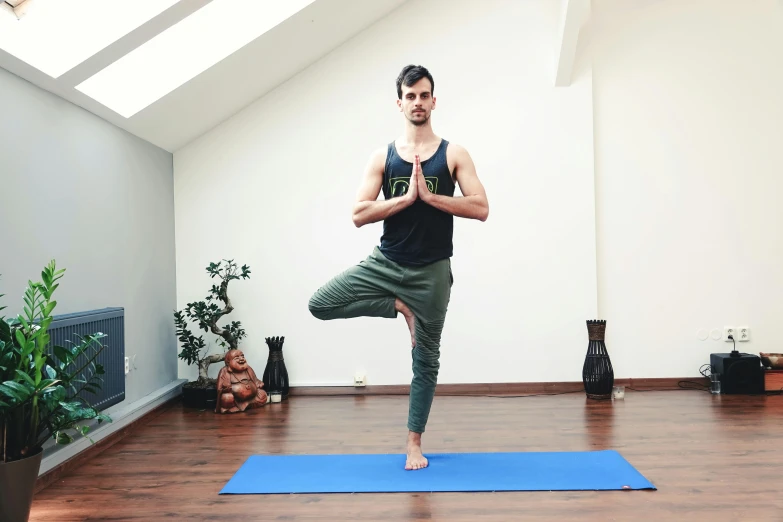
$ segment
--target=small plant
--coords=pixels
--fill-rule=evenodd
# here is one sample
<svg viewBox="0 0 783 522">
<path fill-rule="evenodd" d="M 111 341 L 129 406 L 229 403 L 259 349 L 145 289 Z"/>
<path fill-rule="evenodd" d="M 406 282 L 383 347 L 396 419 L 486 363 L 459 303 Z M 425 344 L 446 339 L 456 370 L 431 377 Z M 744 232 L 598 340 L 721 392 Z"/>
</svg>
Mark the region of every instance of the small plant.
<svg viewBox="0 0 783 522">
<path fill-rule="evenodd" d="M 221 327 L 217 325 L 222 317 L 231 313 L 234 309 L 227 292 L 229 281 L 249 278 L 250 270 L 246 264 L 240 268 L 231 260 L 224 260 L 218 263 L 211 262 L 206 269 L 211 278 L 219 277 L 221 281 L 219 285 L 213 284 L 205 300 L 188 303 L 184 311 L 175 311 L 174 316 L 178 339 L 183 345 L 178 357 L 191 365 L 196 363 L 199 373 L 198 381 L 191 383 L 199 387 L 213 386 L 216 381 L 208 376 L 209 365 L 223 361 L 226 353 L 231 349 L 236 349 L 246 334 L 239 321 L 233 321 Z M 188 327 L 187 319 L 196 322 L 201 330 L 217 335 L 217 343 L 223 348 L 222 352 L 209 355 L 203 335 L 194 336 Z"/>
<path fill-rule="evenodd" d="M 100 389 L 101 375 L 105 373 L 101 365 L 94 362 L 103 348 L 99 340 L 106 336 L 100 332 L 80 338 L 79 344 L 66 347 L 52 346 L 52 354 L 48 353 L 50 338 L 48 331 L 53 318 L 52 313 L 57 304 L 52 297 L 65 270 L 57 270 L 53 259 L 41 272 L 42 282 L 29 281 L 24 296 L 23 313 L 12 319 L 0 318 L 0 455 L 5 463 L 36 455 L 41 451 L 44 443 L 52 436 L 58 445 L 73 442 L 72 432 L 86 436 L 90 428 L 85 422 L 95 420 L 99 423 L 112 420 L 95 410 L 81 394 L 85 391 L 95 393 Z"/>
</svg>

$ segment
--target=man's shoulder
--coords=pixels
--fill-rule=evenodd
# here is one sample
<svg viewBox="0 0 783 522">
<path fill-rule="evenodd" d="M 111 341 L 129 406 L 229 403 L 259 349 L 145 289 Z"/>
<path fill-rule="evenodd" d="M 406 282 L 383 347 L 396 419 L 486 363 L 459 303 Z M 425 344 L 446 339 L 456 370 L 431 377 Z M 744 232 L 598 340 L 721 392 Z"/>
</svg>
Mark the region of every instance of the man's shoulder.
<svg viewBox="0 0 783 522">
<path fill-rule="evenodd" d="M 467 154 L 468 152 L 465 146 L 455 142 L 449 141 L 447 148 L 447 154 L 452 155 L 455 157 L 461 156 Z"/>
<path fill-rule="evenodd" d="M 376 161 L 385 161 L 389 152 L 390 144 L 385 144 L 387 145 L 378 146 L 371 151 L 370 155 L 370 159 Z"/>
<path fill-rule="evenodd" d="M 462 164 L 471 158 L 466 148 L 460 144 L 451 142 L 449 142 L 448 147 L 446 153 L 448 163 L 453 167 L 456 167 Z"/>
<path fill-rule="evenodd" d="M 375 148 L 371 151 L 369 156 L 368 163 L 374 170 L 379 172 L 385 169 L 387 158 L 388 150 L 388 146 L 384 146 Z"/>
</svg>

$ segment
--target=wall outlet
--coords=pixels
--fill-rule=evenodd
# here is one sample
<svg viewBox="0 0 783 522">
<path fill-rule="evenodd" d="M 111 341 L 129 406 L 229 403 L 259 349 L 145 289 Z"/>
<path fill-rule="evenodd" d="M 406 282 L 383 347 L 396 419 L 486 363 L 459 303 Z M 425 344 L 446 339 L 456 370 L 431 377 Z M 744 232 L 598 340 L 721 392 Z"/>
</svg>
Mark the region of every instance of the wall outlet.
<svg viewBox="0 0 783 522">
<path fill-rule="evenodd" d="M 724 326 L 723 329 L 723 341 L 728 342 L 732 342 L 732 339 L 729 339 L 730 334 L 733 337 L 735 341 L 739 339 L 737 339 L 736 328 L 732 326 Z"/>
<path fill-rule="evenodd" d="M 124 360 L 125 374 L 127 375 L 130 371 L 130 361 L 129 357 L 125 357 Z"/>
<path fill-rule="evenodd" d="M 365 376 L 360 374 L 356 374 L 354 377 L 354 386 L 357 387 L 362 387 L 366 386 L 366 378 Z"/>
<path fill-rule="evenodd" d="M 737 333 L 734 338 L 739 342 L 748 342 L 750 339 L 750 331 L 748 326 L 739 326 L 737 329 Z"/>
</svg>

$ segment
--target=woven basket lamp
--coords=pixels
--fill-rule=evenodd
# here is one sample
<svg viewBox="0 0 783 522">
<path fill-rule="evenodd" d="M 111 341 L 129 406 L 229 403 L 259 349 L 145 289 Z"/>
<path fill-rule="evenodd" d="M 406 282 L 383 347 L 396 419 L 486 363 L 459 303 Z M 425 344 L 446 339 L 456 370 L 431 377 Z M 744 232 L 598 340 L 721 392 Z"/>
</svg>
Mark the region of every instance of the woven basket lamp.
<svg viewBox="0 0 783 522">
<path fill-rule="evenodd" d="M 281 400 L 287 400 L 289 392 L 289 378 L 283 355 L 283 347 L 285 336 L 280 337 L 269 337 L 265 338 L 269 351 L 268 359 L 263 374 L 262 379 L 264 383 L 264 388 L 271 397 L 274 403 L 276 395 Z"/>
<path fill-rule="evenodd" d="M 589 337 L 588 348 L 582 374 L 585 391 L 588 398 L 597 399 L 610 399 L 614 382 L 614 376 L 612 364 L 605 343 L 606 320 L 586 320 Z"/>
</svg>

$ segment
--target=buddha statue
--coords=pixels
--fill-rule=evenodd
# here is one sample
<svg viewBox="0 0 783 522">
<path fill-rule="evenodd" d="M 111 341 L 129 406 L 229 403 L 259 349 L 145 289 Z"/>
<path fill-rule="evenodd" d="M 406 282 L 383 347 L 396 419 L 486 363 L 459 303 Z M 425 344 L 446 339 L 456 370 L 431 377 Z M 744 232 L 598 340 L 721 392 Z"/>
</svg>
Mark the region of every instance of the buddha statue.
<svg viewBox="0 0 783 522">
<path fill-rule="evenodd" d="M 263 382 L 258 379 L 254 371 L 247 363 L 243 351 L 236 349 L 231 349 L 225 355 L 225 365 L 220 371 L 217 378 L 217 402 L 215 412 L 220 413 L 230 413 L 244 411 L 249 408 L 262 407 L 270 401 L 263 387 Z"/>
</svg>

